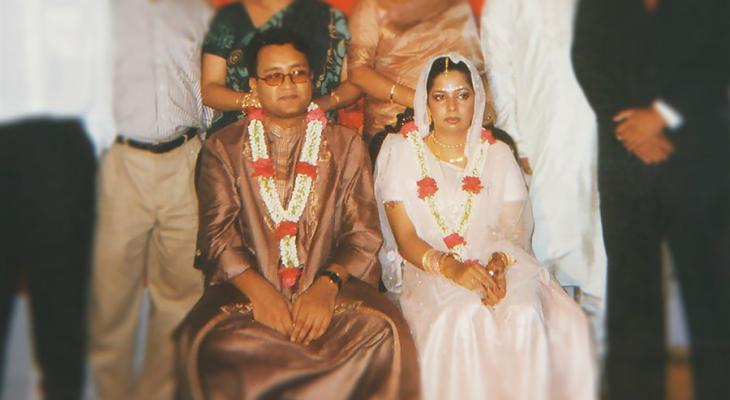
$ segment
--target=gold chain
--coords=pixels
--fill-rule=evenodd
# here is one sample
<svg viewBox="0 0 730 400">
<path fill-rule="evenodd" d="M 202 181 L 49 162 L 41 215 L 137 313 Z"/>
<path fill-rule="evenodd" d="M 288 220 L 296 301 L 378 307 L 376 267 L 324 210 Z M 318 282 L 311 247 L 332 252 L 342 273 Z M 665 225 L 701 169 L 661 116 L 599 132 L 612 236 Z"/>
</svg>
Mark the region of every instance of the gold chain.
<svg viewBox="0 0 730 400">
<path fill-rule="evenodd" d="M 436 138 L 436 133 L 434 132 L 429 136 L 431 136 L 435 144 L 439 146 L 440 147 L 450 149 L 459 149 L 465 146 L 465 143 L 455 144 L 457 145 L 451 145 L 444 143 L 440 141 Z"/>
<path fill-rule="evenodd" d="M 444 161 L 451 164 L 455 164 L 457 165 L 465 161 L 466 160 L 466 156 L 462 154 L 462 155 L 458 157 L 452 158 L 445 157 L 442 153 L 435 149 L 432 149 L 434 154 L 439 160 Z M 433 137 L 433 135 L 430 136 Z"/>
</svg>

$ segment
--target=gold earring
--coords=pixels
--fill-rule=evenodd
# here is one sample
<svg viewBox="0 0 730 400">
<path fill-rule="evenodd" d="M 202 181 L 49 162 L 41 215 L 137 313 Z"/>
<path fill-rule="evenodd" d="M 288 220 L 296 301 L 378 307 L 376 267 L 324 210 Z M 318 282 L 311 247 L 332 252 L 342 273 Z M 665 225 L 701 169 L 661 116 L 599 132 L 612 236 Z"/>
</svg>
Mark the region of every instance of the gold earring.
<svg viewBox="0 0 730 400">
<path fill-rule="evenodd" d="M 430 127 L 432 124 L 432 118 L 430 110 L 427 111 L 427 116 L 428 126 Z"/>
</svg>

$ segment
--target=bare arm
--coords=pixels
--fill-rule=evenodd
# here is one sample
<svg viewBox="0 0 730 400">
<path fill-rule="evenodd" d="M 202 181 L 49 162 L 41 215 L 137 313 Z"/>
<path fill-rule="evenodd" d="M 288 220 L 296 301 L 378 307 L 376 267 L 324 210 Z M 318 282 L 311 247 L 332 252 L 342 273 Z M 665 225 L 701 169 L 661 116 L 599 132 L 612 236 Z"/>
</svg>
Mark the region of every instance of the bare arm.
<svg viewBox="0 0 730 400">
<path fill-rule="evenodd" d="M 406 107 L 413 107 L 415 95 L 415 90 L 406 86 L 397 83 L 387 78 L 368 66 L 365 65 L 354 68 L 350 71 L 351 75 L 351 80 L 355 85 L 359 86 L 362 91 L 368 95 L 383 101 L 391 101 L 391 91 L 393 94 L 392 101 Z"/>
<path fill-rule="evenodd" d="M 245 94 L 228 88 L 225 83 L 227 75 L 226 59 L 216 55 L 204 53 L 202 57 L 201 86 L 201 92 L 203 104 L 220 111 L 233 111 L 241 109 L 241 100 Z"/>
<path fill-rule="evenodd" d="M 387 218 L 397 244 L 399 254 L 407 261 L 413 265 L 423 270 L 422 259 L 423 255 L 432 248 L 418 236 L 416 230 L 406 212 L 404 205 L 399 202 L 390 202 L 385 204 L 385 210 Z"/>
<path fill-rule="evenodd" d="M 355 102 L 361 96 L 362 92 L 359 87 L 348 80 L 347 60 L 345 57 L 340 79 L 340 83 L 337 88 L 334 89 L 330 95 L 323 96 L 315 100 L 318 106 L 326 111 L 330 111 L 349 106 Z"/>
<path fill-rule="evenodd" d="M 400 254 L 406 261 L 420 269 L 425 270 L 422 260 L 425 253 L 433 248 L 418 236 L 416 230 L 409 218 L 403 204 L 399 202 L 390 202 L 385 205 L 386 215 Z M 479 291 L 483 299 L 489 304 L 496 304 L 501 298 L 497 295 L 500 291 L 496 283 L 483 267 L 476 263 L 463 263 L 452 257 L 444 257 L 440 266 L 442 275 L 466 289 Z"/>
</svg>

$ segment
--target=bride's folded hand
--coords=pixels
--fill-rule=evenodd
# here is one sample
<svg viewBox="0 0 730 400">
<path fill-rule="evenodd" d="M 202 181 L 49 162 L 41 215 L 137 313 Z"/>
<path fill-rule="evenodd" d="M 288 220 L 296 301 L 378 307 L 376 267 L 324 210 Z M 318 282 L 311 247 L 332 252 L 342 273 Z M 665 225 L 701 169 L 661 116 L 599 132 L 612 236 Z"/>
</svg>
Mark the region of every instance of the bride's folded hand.
<svg viewBox="0 0 730 400">
<path fill-rule="evenodd" d="M 504 298 L 507 292 L 506 281 L 506 266 L 500 261 L 502 260 L 492 259 L 485 268 L 487 272 L 493 279 L 496 285 L 496 293 L 495 293 L 500 300 Z"/>
<path fill-rule="evenodd" d="M 479 292 L 485 304 L 490 305 L 494 305 L 498 303 L 501 298 L 497 295 L 498 291 L 497 283 L 487 272 L 483 266 L 476 262 L 463 263 L 451 257 L 449 257 L 444 260 L 441 270 L 443 276 L 468 290 Z"/>
</svg>

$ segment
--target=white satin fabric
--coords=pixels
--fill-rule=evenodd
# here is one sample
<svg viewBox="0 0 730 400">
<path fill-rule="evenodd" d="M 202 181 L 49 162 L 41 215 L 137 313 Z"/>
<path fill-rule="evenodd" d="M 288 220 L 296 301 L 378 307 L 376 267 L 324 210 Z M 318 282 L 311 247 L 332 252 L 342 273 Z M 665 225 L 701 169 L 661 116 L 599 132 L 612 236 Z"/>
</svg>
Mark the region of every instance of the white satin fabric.
<svg viewBox="0 0 730 400">
<path fill-rule="evenodd" d="M 493 252 L 502 250 L 517 261 L 507 271 L 507 296 L 495 307 L 484 307 L 478 294 L 467 290 L 438 275 L 424 272 L 401 259 L 384 211 L 383 202 L 398 201 L 402 203 L 420 238 L 436 249 L 446 251 L 441 232 L 435 223 L 425 202 L 418 198 L 416 181 L 420 179 L 415 152 L 410 142 L 400 135 L 389 135 L 381 149 L 376 168 L 376 194 L 385 241 L 380 256 L 384 271 L 384 281 L 389 290 L 399 295 L 399 302 L 415 339 L 420 358 L 424 399 L 431 399 L 583 400 L 595 398 L 596 373 L 587 320 L 578 306 L 563 291 L 549 273 L 534 257 L 530 248 L 532 221 L 529 197 L 519 168 L 508 146 L 500 142 L 489 147 L 482 175 L 483 191 L 476 197 L 470 222 L 464 234 L 467 244 L 467 257 L 485 264 Z M 445 217 L 455 220 L 462 211 L 459 207 L 464 196 L 460 188 L 464 171 L 439 162 L 430 152 L 425 155 L 432 174 L 438 183 L 437 205 Z M 415 112 L 422 136 L 429 133 L 419 117 L 425 115 L 425 90 L 419 86 Z M 480 131 L 478 127 L 470 131 L 470 148 L 474 149 L 475 132 Z M 472 75 L 475 88 L 482 88 L 478 75 Z M 425 76 L 433 60 L 426 65 L 421 81 L 425 88 Z"/>
<path fill-rule="evenodd" d="M 482 44 L 497 115 L 497 126 L 508 132 L 517 143 L 522 157 L 528 157 L 534 173 L 529 182 L 535 222 L 535 231 L 532 243 L 536 258 L 554 270 L 561 284 L 579 286 L 601 304 L 605 296 L 606 274 L 606 258 L 601 230 L 596 178 L 597 132 L 595 117 L 574 75 L 570 53 L 572 44 L 573 20 L 577 0 L 490 0 L 485 3 L 481 19 Z"/>
</svg>

